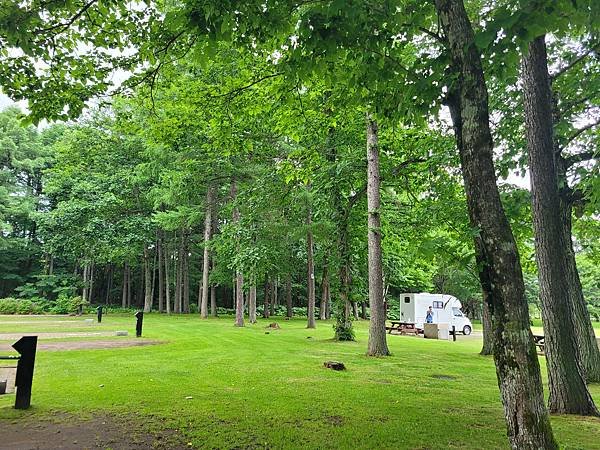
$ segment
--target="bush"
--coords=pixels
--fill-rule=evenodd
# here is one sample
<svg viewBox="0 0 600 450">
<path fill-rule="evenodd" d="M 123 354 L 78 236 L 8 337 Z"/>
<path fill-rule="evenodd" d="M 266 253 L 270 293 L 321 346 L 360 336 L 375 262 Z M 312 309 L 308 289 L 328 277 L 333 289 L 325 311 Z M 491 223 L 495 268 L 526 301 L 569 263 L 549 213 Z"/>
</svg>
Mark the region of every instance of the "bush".
<svg viewBox="0 0 600 450">
<path fill-rule="evenodd" d="M 43 306 L 37 303 L 30 300 L 22 299 L 9 298 L 0 299 L 0 314 L 43 314 Z"/>
<path fill-rule="evenodd" d="M 71 297 L 65 294 L 61 295 L 58 298 L 50 308 L 50 312 L 54 314 L 73 314 L 79 312 L 80 308 L 84 308 L 88 306 L 88 302 L 83 302 L 82 298 L 78 296 L 74 297 Z"/>
</svg>

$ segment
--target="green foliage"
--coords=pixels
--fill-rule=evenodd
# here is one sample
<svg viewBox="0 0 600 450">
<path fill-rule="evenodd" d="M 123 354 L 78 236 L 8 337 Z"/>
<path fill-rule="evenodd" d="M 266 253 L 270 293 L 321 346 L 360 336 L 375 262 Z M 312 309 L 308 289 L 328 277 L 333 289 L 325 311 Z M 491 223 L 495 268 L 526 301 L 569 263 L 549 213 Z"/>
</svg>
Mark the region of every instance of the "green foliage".
<svg viewBox="0 0 600 450">
<path fill-rule="evenodd" d="M 8 298 L 0 299 L 0 314 L 8 314 L 6 315 L 20 314 L 24 315 L 31 314 L 41 314 L 43 311 L 43 307 L 38 303 L 31 300 L 23 299 Z"/>
</svg>

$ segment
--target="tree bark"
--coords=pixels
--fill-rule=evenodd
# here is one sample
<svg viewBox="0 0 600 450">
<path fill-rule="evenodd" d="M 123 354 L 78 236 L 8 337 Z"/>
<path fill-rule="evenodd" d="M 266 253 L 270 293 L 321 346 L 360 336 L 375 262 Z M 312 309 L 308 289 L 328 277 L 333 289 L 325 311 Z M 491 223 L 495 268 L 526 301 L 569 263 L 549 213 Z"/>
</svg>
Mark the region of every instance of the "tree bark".
<svg viewBox="0 0 600 450">
<path fill-rule="evenodd" d="M 380 212 L 380 180 L 378 134 L 378 124 L 369 113 L 366 118 L 367 132 L 367 193 L 368 215 L 368 273 L 370 318 L 367 356 L 386 356 L 390 354 L 387 344 L 385 323 L 386 321 L 383 294 L 383 279 Z M 359 313 L 353 301 L 353 310 L 356 319 Z"/>
<path fill-rule="evenodd" d="M 217 295 L 216 287 L 214 284 L 210 286 L 211 308 L 211 317 L 216 317 L 218 316 L 217 309 L 217 299 L 216 295 Z M 216 261 L 214 255 L 213 255 L 211 259 L 212 271 L 214 271 L 216 266 Z"/>
<path fill-rule="evenodd" d="M 316 301 L 315 294 L 314 258 L 314 246 L 312 228 L 312 212 L 310 206 L 308 207 L 306 222 L 307 226 L 307 302 L 308 300 L 307 309 L 307 328 L 316 328 L 315 317 L 315 305 Z"/>
<path fill-rule="evenodd" d="M 323 270 L 321 288 L 321 298 L 319 316 L 320 320 L 326 320 L 327 316 L 326 316 L 328 296 L 329 294 L 329 282 L 328 267 L 327 260 L 325 260 Z"/>
<path fill-rule="evenodd" d="M 561 227 L 567 260 L 565 268 L 568 282 L 567 286 L 574 312 L 573 320 L 578 347 L 579 357 L 584 370 L 585 377 L 587 382 L 600 382 L 600 353 L 591 319 L 585 300 L 575 258 L 572 239 L 572 227 L 573 207 L 575 199 L 574 190 L 570 187 L 567 172 L 570 167 L 568 162 L 561 154 L 560 144 L 555 140 L 554 151 L 557 158 L 556 165 L 559 190 Z M 553 116 L 554 128 L 560 123 L 560 114 L 556 106 Z"/>
<path fill-rule="evenodd" d="M 185 229 L 183 236 L 183 241 L 182 276 L 182 312 L 188 314 L 190 311 L 190 296 L 189 273 L 189 262 L 190 258 L 189 245 L 189 230 Z"/>
<path fill-rule="evenodd" d="M 200 314 L 203 319 L 208 317 L 209 272 L 210 270 L 210 256 L 209 243 L 211 238 L 213 218 L 212 220 L 214 197 L 214 189 L 212 185 L 207 188 L 206 203 L 206 209 L 204 227 L 204 247 L 203 260 L 202 287 L 199 308 Z"/>
<path fill-rule="evenodd" d="M 489 306 L 488 301 L 486 298 L 486 294 L 487 293 L 483 292 L 482 318 L 483 334 L 483 344 L 482 348 L 480 352 L 481 355 L 493 355 L 493 339 L 492 320 Z"/>
<path fill-rule="evenodd" d="M 144 312 L 150 312 L 152 308 L 152 296 L 151 291 L 152 287 L 151 282 L 151 277 L 150 262 L 149 249 L 144 245 L 143 255 L 144 253 L 144 283 L 145 287 L 144 294 Z"/>
<path fill-rule="evenodd" d="M 561 224 L 557 174 L 554 155 L 551 88 L 548 72 L 545 38 L 542 34 L 530 43 L 522 61 L 523 69 L 525 124 L 531 176 L 532 206 L 536 253 L 545 339 L 545 351 L 547 362 L 549 382 L 549 408 L 552 413 L 566 414 L 599 415 L 586 385 L 583 368 L 578 353 L 573 316 L 574 312 L 568 288 L 566 244 Z"/>
<path fill-rule="evenodd" d="M 288 274 L 286 280 L 286 315 L 288 318 L 292 318 L 293 316 L 292 290 L 292 283 L 291 276 L 292 275 Z"/>
<path fill-rule="evenodd" d="M 165 282 L 165 269 L 164 254 L 162 232 L 161 232 L 157 243 L 158 259 L 158 287 L 159 291 L 158 296 L 158 310 L 161 314 L 164 310 L 164 304 Z"/>
<path fill-rule="evenodd" d="M 452 69 L 457 76 L 450 87 L 448 99 L 460 156 L 471 226 L 479 231 L 480 245 L 476 245 L 476 255 L 479 261 L 481 289 L 490 289 L 486 298 L 491 311 L 494 334 L 494 357 L 510 443 L 514 449 L 555 449 L 559 447 L 554 439 L 547 409 L 544 404 L 540 371 L 529 323 L 528 308 L 517 247 L 501 203 L 496 181 L 493 160 L 493 143 L 489 125 L 489 106 L 480 53 L 475 44 L 474 33 L 462 0 L 435 0 L 435 5 L 447 42 L 452 62 Z"/>
<path fill-rule="evenodd" d="M 270 293 L 270 285 L 268 277 L 265 279 L 264 292 L 263 314 L 263 318 L 268 318 L 269 316 L 269 307 L 270 301 L 269 297 Z"/>
<path fill-rule="evenodd" d="M 256 288 L 255 275 L 252 278 L 252 284 L 249 289 L 248 298 L 248 308 L 249 322 L 253 324 L 257 322 L 256 313 Z"/>
<path fill-rule="evenodd" d="M 244 305 L 243 290 L 243 276 L 240 269 L 236 269 L 235 285 L 236 287 L 236 315 L 235 326 L 242 327 L 244 326 L 244 313 L 243 309 Z M 233 221 L 238 227 L 241 220 L 240 213 L 238 206 L 234 206 L 232 214 Z M 231 185 L 230 196 L 235 203 L 237 195 L 237 184 L 235 180 L 232 180 Z"/>
<path fill-rule="evenodd" d="M 166 313 L 169 314 L 171 313 L 171 303 L 170 294 L 171 292 L 170 287 L 170 283 L 169 274 L 170 276 L 169 260 L 171 256 L 170 247 L 167 242 L 164 247 L 163 257 L 164 259 L 164 266 L 165 288 L 165 299 Z"/>
<path fill-rule="evenodd" d="M 122 293 L 122 307 L 125 308 L 127 307 L 127 286 L 128 282 L 127 278 L 128 274 L 128 264 L 126 261 L 123 267 L 123 272 Z"/>
<path fill-rule="evenodd" d="M 568 294 L 574 310 L 573 323 L 578 346 L 579 356 L 584 372 L 585 378 L 587 382 L 600 382 L 600 353 L 590 315 L 586 305 L 576 263 L 572 240 L 572 202 L 561 197 L 561 203 L 560 210 L 562 221 L 562 229 L 563 241 L 565 244 L 565 251 L 567 256 L 565 268 L 567 279 Z"/>
</svg>

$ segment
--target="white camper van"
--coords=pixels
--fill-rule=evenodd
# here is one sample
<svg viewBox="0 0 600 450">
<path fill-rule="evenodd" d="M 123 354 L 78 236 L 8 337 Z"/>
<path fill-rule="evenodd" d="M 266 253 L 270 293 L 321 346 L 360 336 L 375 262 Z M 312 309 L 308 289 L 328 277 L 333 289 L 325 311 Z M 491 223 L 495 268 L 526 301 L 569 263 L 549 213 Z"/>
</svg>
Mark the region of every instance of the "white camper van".
<svg viewBox="0 0 600 450">
<path fill-rule="evenodd" d="M 415 323 L 415 327 L 423 330 L 427 311 L 431 305 L 433 312 L 433 323 L 448 323 L 450 330 L 454 325 L 457 332 L 461 332 L 466 335 L 471 334 L 473 328 L 470 320 L 464 314 L 461 310 L 461 302 L 456 298 L 450 295 L 441 294 L 419 293 L 404 293 L 400 295 L 400 321 L 406 322 Z"/>
</svg>

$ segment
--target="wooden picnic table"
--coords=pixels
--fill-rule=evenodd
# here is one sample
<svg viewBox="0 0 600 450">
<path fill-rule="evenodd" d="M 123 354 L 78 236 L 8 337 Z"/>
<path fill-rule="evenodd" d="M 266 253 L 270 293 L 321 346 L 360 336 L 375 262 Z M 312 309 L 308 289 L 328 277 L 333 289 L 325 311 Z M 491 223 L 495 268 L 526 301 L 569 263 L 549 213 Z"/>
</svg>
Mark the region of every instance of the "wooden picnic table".
<svg viewBox="0 0 600 450">
<path fill-rule="evenodd" d="M 390 335 L 393 331 L 397 331 L 401 334 L 418 334 L 418 330 L 415 325 L 415 323 L 400 321 L 390 321 L 391 326 L 386 326 L 386 329 Z"/>
</svg>

